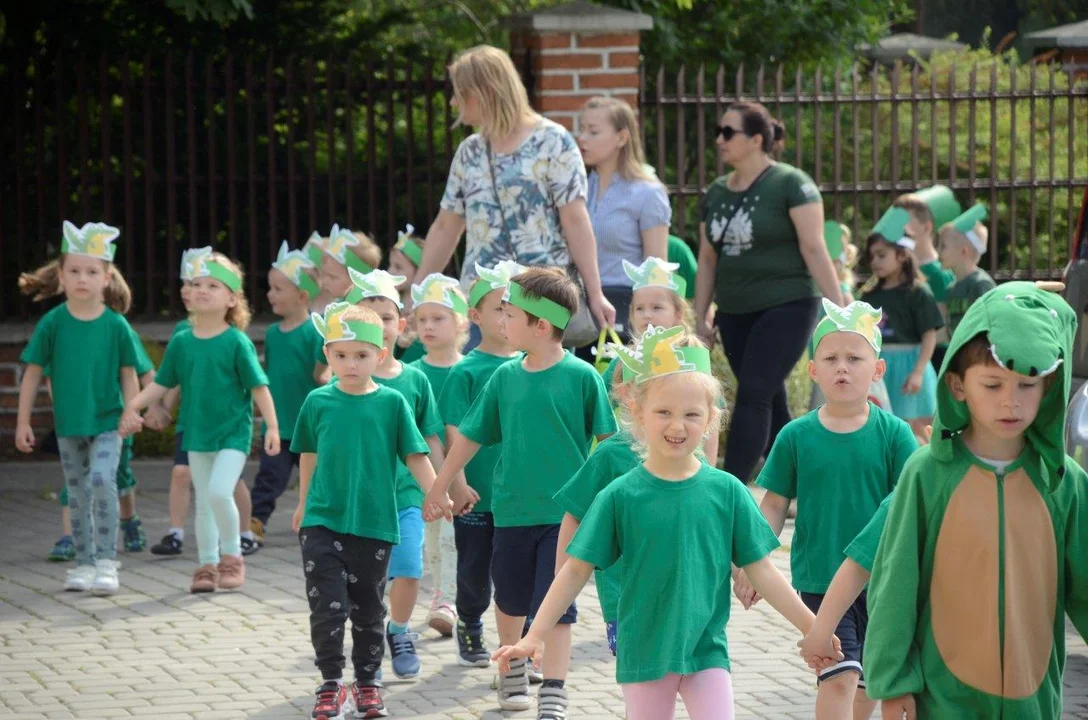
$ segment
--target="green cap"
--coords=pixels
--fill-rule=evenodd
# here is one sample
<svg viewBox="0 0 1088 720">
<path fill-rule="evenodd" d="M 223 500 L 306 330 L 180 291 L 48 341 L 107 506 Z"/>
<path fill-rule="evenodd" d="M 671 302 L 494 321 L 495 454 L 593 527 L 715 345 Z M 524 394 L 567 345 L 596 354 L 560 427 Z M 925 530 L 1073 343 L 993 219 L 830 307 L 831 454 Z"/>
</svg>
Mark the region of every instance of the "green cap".
<svg viewBox="0 0 1088 720">
<path fill-rule="evenodd" d="M 951 221 L 961 213 L 961 206 L 956 200 L 953 192 L 949 187 L 942 185 L 935 185 L 913 193 L 916 197 L 927 205 L 934 218 L 934 229 L 939 228 L 946 223 Z"/>
<path fill-rule="evenodd" d="M 826 246 L 830 256 L 833 261 L 846 262 L 845 248 L 843 242 L 844 233 L 841 225 L 837 222 L 828 220 L 824 223 L 824 237 Z"/>
<path fill-rule="evenodd" d="M 975 233 L 975 225 L 988 217 L 988 207 L 982 203 L 978 203 L 951 221 L 951 225 L 958 231 L 965 235 L 978 252 L 985 253 L 987 249 L 985 241 Z"/>
<path fill-rule="evenodd" d="M 901 208 L 891 207 L 883 215 L 872 229 L 872 234 L 878 234 L 885 238 L 889 243 L 900 245 L 905 237 L 906 226 L 910 219 L 907 211 Z"/>
<path fill-rule="evenodd" d="M 527 295 L 518 283 L 510 280 L 503 300 L 521 309 L 527 313 L 546 320 L 559 329 L 564 330 L 567 326 L 571 317 L 571 312 L 564 307 L 545 297 L 532 297 Z"/>
</svg>

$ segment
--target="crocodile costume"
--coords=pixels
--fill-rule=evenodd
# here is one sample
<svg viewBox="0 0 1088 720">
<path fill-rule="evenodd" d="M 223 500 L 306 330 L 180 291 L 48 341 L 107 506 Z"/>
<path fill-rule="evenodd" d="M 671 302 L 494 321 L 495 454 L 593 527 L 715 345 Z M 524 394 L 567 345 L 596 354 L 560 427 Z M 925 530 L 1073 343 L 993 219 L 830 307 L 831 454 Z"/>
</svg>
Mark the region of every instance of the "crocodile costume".
<svg viewBox="0 0 1088 720">
<path fill-rule="evenodd" d="M 1012 282 L 988 292 L 969 309 L 953 337 L 941 372 L 942 378 L 959 349 L 981 332 L 987 334 L 994 358 L 1006 369 L 1032 376 L 1059 373 L 1042 400 L 1037 417 L 1025 433 L 1026 447 L 1018 459 L 999 473 L 970 453 L 958 435 L 970 422 L 966 404 L 956 400 L 943 381 L 939 385 L 932 444 L 915 452 L 903 469 L 876 556 L 869 593 L 870 620 L 866 637 L 864 667 L 869 696 L 879 700 L 914 694 L 919 718 L 1057 718 L 1062 714 L 1062 675 L 1066 656 L 1064 615 L 1068 615 L 1081 636 L 1088 636 L 1088 475 L 1064 453 L 1063 429 L 1077 317 L 1065 300 L 1030 283 Z"/>
</svg>

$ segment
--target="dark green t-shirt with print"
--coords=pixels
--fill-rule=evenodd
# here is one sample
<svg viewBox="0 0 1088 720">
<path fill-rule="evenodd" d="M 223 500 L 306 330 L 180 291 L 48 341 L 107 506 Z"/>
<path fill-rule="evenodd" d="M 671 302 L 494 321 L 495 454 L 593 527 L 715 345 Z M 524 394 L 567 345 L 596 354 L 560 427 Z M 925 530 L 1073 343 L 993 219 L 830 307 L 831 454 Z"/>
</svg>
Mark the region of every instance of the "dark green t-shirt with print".
<svg viewBox="0 0 1088 720">
<path fill-rule="evenodd" d="M 859 299 L 883 311 L 883 317 L 880 325 L 884 345 L 899 344 L 915 345 L 920 343 L 922 334 L 929 330 L 937 330 L 945 325 L 937 304 L 929 290 L 923 283 L 911 286 L 905 285 L 888 289 L 879 287 L 862 294 Z"/>
<path fill-rule="evenodd" d="M 995 287 L 996 283 L 989 274 L 977 267 L 974 272 L 957 281 L 948 289 L 946 297 L 946 304 L 948 316 L 948 331 L 951 336 L 971 305 L 984 294 Z"/>
<path fill-rule="evenodd" d="M 715 298 L 720 312 L 731 314 L 754 312 L 804 298 L 818 296 L 818 291 L 801 254 L 797 233 L 790 212 L 793 208 L 822 201 L 818 188 L 807 174 L 785 163 L 775 163 L 746 192 L 729 190 L 725 176 L 717 178 L 708 188 L 700 204 L 700 219 L 705 225 L 707 239 L 718 253 Z"/>
</svg>

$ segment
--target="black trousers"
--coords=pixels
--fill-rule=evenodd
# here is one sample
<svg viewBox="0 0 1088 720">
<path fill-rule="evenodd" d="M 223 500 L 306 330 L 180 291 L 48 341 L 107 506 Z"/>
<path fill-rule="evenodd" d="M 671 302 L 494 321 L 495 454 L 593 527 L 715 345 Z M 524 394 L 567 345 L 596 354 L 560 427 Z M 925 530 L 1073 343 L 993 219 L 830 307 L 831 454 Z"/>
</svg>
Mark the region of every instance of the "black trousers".
<svg viewBox="0 0 1088 720">
<path fill-rule="evenodd" d="M 750 481 L 755 465 L 770 449 L 778 433 L 791 420 L 785 381 L 805 350 L 814 330 L 820 299 L 812 296 L 756 312 L 740 314 L 717 313 L 716 320 L 726 357 L 737 379 L 737 393 L 725 449 L 724 469 L 746 483 Z"/>
<path fill-rule="evenodd" d="M 352 659 L 356 680 L 362 684 L 378 685 L 376 678 L 381 666 L 384 649 L 384 623 L 386 615 L 384 592 L 392 543 L 334 532 L 322 526 L 308 526 L 301 529 L 299 535 L 310 613 L 311 638 L 316 658 L 315 663 L 325 680 L 340 680 L 345 663 L 344 650 L 345 623 L 350 619 L 353 644 Z"/>
<path fill-rule="evenodd" d="M 490 512 L 472 512 L 454 519 L 455 544 L 457 551 L 457 587 L 456 608 L 458 616 L 467 626 L 480 625 L 482 616 L 489 606 L 492 595 L 491 566 L 494 530 L 493 517 Z"/>
<path fill-rule="evenodd" d="M 283 439 L 282 451 L 277 456 L 268 456 L 262 449 L 260 455 L 260 464 L 251 490 L 252 506 L 252 516 L 266 525 L 276 506 L 276 502 L 286 489 L 294 468 L 299 465 L 300 454 L 288 450 L 290 439 Z"/>
</svg>

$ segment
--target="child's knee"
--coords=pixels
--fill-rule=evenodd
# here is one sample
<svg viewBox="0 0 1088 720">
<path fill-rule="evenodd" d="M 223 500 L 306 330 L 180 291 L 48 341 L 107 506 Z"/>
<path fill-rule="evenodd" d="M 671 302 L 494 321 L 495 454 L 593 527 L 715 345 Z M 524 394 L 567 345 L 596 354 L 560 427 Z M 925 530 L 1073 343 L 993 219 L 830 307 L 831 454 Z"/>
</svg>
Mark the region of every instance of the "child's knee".
<svg viewBox="0 0 1088 720">
<path fill-rule="evenodd" d="M 189 466 L 175 465 L 171 471 L 171 484 L 173 485 L 188 486 L 191 482 L 191 474 Z"/>
<path fill-rule="evenodd" d="M 838 698 L 844 700 L 851 700 L 854 696 L 857 690 L 860 677 L 857 672 L 847 670 L 839 673 L 829 678 L 821 680 L 818 691 L 819 695 Z"/>
</svg>

